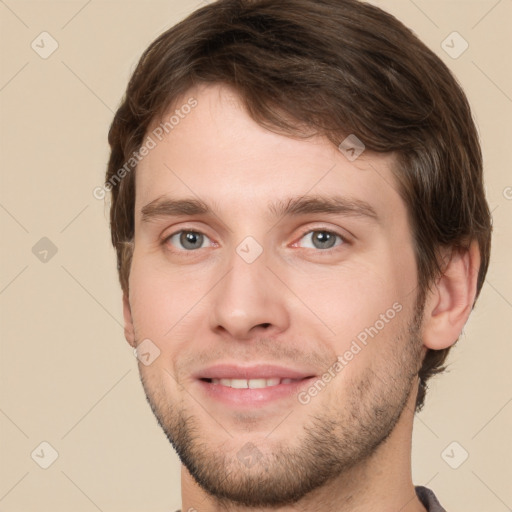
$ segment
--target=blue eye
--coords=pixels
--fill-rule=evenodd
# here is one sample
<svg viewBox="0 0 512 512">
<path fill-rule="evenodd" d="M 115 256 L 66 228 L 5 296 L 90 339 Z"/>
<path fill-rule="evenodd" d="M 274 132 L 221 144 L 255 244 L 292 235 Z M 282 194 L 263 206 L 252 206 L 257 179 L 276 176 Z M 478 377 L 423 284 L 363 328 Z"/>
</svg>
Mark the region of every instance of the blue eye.
<svg viewBox="0 0 512 512">
<path fill-rule="evenodd" d="M 188 231 L 182 230 L 166 238 L 166 242 L 168 241 L 174 246 L 187 251 L 190 251 L 208 246 L 207 241 L 211 241 L 208 237 L 201 233 L 194 231 Z"/>
<path fill-rule="evenodd" d="M 301 239 L 305 239 L 309 241 L 310 246 L 302 246 L 304 247 L 316 249 L 330 249 L 341 244 L 345 243 L 344 238 L 336 233 L 330 231 L 324 230 L 313 230 L 305 234 Z"/>
</svg>

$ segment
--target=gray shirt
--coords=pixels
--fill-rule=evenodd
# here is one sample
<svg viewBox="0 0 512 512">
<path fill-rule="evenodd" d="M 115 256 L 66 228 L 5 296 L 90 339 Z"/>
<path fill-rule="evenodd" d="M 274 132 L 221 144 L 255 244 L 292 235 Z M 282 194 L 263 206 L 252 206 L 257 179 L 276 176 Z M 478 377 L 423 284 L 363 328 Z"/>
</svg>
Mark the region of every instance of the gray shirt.
<svg viewBox="0 0 512 512">
<path fill-rule="evenodd" d="M 429 489 L 425 487 L 421 486 L 416 486 L 415 488 L 417 496 L 428 511 L 429 512 L 447 512 L 440 504 L 433 492 Z"/>
<path fill-rule="evenodd" d="M 440 504 L 433 492 L 429 489 L 425 487 L 421 486 L 416 486 L 415 489 L 418 497 L 427 510 L 429 512 L 447 512 Z M 177 512 L 181 512 L 179 509 Z"/>
</svg>

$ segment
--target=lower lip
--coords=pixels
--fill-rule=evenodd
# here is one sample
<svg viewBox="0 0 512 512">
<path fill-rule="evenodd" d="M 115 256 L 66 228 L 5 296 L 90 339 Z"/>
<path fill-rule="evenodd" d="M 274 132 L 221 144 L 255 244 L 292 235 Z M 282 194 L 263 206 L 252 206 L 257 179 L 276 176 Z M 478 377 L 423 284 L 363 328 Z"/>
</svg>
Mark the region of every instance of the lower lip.
<svg viewBox="0 0 512 512">
<path fill-rule="evenodd" d="M 298 381 L 294 381 L 290 383 L 254 389 L 248 388 L 233 388 L 201 380 L 197 381 L 205 394 L 215 400 L 230 406 L 261 406 L 279 400 L 295 398 L 302 388 L 309 386 L 314 377 L 310 377 Z"/>
</svg>

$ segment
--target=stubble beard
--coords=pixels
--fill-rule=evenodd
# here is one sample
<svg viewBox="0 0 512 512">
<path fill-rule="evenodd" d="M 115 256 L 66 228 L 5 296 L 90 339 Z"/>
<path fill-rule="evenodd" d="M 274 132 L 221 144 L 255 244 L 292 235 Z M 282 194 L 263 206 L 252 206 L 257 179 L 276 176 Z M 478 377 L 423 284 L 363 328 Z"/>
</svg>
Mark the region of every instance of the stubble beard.
<svg viewBox="0 0 512 512">
<path fill-rule="evenodd" d="M 245 466 L 237 455 L 240 449 L 247 449 L 247 441 L 238 443 L 225 432 L 225 443 L 213 445 L 209 439 L 209 432 L 218 426 L 212 418 L 211 425 L 204 424 L 184 403 L 185 392 L 174 402 L 141 377 L 147 400 L 166 436 L 176 451 L 182 463 L 197 483 L 216 501 L 218 508 L 228 510 L 233 506 L 278 508 L 295 504 L 313 491 L 349 472 L 357 466 L 362 466 L 391 434 L 407 404 L 415 379 L 421 366 L 422 343 L 420 333 L 423 305 L 417 302 L 412 320 L 400 332 L 393 342 L 389 360 L 378 364 L 375 369 L 368 366 L 346 390 L 346 399 L 339 410 L 323 410 L 309 416 L 292 441 L 288 439 L 272 443 L 271 449 L 258 451 L 259 458 L 253 466 Z M 265 439 L 270 447 L 270 436 Z M 292 413 L 288 420 L 294 421 Z"/>
</svg>

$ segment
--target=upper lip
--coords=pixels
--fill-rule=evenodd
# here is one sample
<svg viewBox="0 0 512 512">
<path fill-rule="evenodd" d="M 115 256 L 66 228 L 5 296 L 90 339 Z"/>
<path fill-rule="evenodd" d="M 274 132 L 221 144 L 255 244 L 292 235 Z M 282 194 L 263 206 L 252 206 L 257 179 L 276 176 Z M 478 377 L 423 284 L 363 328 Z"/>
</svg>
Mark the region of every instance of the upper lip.
<svg viewBox="0 0 512 512">
<path fill-rule="evenodd" d="M 201 379 L 255 379 L 262 378 L 266 379 L 277 378 L 281 378 L 300 379 L 314 376 L 314 373 L 282 366 L 267 364 L 261 364 L 249 366 L 242 366 L 234 364 L 218 364 L 206 368 L 196 373 L 194 378 Z"/>
</svg>

